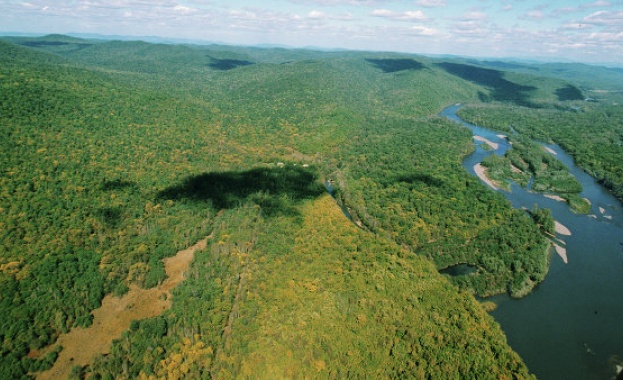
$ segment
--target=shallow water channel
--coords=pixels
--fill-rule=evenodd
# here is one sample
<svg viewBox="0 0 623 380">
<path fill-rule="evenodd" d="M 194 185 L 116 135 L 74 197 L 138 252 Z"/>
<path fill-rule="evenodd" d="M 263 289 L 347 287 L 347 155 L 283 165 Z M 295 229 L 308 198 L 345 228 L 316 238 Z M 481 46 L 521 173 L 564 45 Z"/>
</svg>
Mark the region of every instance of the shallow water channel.
<svg viewBox="0 0 623 380">
<path fill-rule="evenodd" d="M 591 177 L 575 166 L 571 157 L 555 145 L 547 145 L 570 170 L 583 187 L 582 197 L 588 198 L 593 206 L 589 215 L 574 214 L 566 203 L 550 199 L 512 184 L 510 192 L 499 190 L 516 208 L 524 207 L 531 209 L 535 203 L 540 207 L 551 209 L 554 218 L 570 229 L 572 236 L 558 236 L 566 243 L 568 264 L 554 252 L 550 254 L 550 269 L 546 278 L 531 294 L 517 301 L 505 295 L 489 298 L 499 306 L 492 314 L 504 331 L 512 348 L 522 357 L 532 373 L 541 379 L 614 379 L 623 364 L 623 209 L 620 203 Z M 483 149 L 483 142 L 476 140 L 476 151 L 464 159 L 463 165 L 470 173 L 475 174 L 473 167 L 491 153 L 501 155 L 511 147 L 506 140 L 495 132 L 466 123 L 456 115 L 460 105 L 454 105 L 443 110 L 440 115 L 447 117 L 471 129 L 473 133 L 499 145 L 497 150 Z"/>
</svg>

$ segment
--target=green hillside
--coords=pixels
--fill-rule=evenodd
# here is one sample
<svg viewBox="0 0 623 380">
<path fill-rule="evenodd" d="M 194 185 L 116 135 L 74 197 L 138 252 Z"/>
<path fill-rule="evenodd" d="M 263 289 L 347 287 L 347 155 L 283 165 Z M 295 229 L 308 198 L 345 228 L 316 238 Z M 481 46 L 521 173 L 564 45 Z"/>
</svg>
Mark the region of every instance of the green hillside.
<svg viewBox="0 0 623 380">
<path fill-rule="evenodd" d="M 548 244 L 538 217 L 516 210 L 464 170 L 460 160 L 473 150 L 471 134 L 437 115 L 445 106 L 459 102 L 522 112 L 568 112 L 570 101 L 559 97 L 577 95 L 575 84 L 527 73 L 502 71 L 483 65 L 400 54 L 147 44 L 143 42 L 93 41 L 53 35 L 41 38 L 8 38 L 0 42 L 0 325 L 0 373 L 3 378 L 31 377 L 51 367 L 59 354 L 56 338 L 77 327 L 90 327 L 105 294 L 126 295 L 130 289 L 159 287 L 167 277 L 162 260 L 208 236 L 207 247 L 196 253 L 182 283 L 172 290 L 172 305 L 160 315 L 133 322 L 105 353 L 72 368 L 70 376 L 104 378 L 169 377 L 302 377 L 531 378 L 523 362 L 507 345 L 499 327 L 472 296 L 506 292 L 521 297 L 548 273 Z M 463 262 L 478 268 L 473 275 L 450 278 L 437 271 Z M 337 201 L 327 194 L 323 183 L 331 179 Z M 350 221 L 339 208 L 350 209 Z"/>
</svg>

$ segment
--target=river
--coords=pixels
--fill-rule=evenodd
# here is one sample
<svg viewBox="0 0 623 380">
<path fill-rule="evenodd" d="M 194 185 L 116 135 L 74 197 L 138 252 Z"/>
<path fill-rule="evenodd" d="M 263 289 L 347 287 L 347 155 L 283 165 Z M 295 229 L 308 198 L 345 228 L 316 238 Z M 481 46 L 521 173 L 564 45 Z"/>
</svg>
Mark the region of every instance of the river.
<svg viewBox="0 0 623 380">
<path fill-rule="evenodd" d="M 556 145 L 546 145 L 570 170 L 583 187 L 582 197 L 588 198 L 593 206 L 589 215 L 574 214 L 566 203 L 555 201 L 512 184 L 510 192 L 499 190 L 516 208 L 524 207 L 531 209 L 534 204 L 550 209 L 555 219 L 571 230 L 572 236 L 558 236 L 566 242 L 568 263 L 555 253 L 551 253 L 549 274 L 530 295 L 518 300 L 503 295 L 489 298 L 499 306 L 491 313 L 504 331 L 511 346 L 523 359 L 532 373 L 540 379 L 614 379 L 623 364 L 623 209 L 620 203 L 591 177 L 575 166 L 572 158 Z M 463 164 L 468 171 L 475 175 L 473 167 L 491 153 L 501 155 L 511 147 L 506 140 L 495 132 L 463 122 L 456 113 L 461 106 L 455 105 L 443 110 L 440 114 L 470 128 L 473 133 L 499 145 L 498 150 L 482 149 L 485 143 L 476 140 L 476 151 L 464 159 Z"/>
</svg>

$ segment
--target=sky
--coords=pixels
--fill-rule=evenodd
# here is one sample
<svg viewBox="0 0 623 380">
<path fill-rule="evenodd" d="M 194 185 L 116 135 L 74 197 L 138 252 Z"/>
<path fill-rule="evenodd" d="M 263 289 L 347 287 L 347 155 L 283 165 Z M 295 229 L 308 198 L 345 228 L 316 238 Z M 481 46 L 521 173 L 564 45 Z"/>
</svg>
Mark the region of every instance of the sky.
<svg viewBox="0 0 623 380">
<path fill-rule="evenodd" d="M 592 63 L 623 63 L 623 0 L 388 0 L 52 0 L 0 0 L 0 33 L 89 33 L 107 35 L 150 36 L 191 39 L 229 44 L 255 45 L 260 44 L 402 52 L 425 54 L 448 54 L 488 58 L 531 58 L 555 61 L 572 61 Z"/>
</svg>

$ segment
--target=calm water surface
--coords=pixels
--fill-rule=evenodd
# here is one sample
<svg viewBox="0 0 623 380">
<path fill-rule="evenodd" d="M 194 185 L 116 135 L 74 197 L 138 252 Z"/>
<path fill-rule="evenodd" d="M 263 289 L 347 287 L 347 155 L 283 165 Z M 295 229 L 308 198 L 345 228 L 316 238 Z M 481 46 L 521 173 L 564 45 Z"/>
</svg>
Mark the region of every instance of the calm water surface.
<svg viewBox="0 0 623 380">
<path fill-rule="evenodd" d="M 517 301 L 506 296 L 497 296 L 490 299 L 499 305 L 492 314 L 505 332 L 509 343 L 524 360 L 531 371 L 541 379 L 615 379 L 617 365 L 623 365 L 623 210 L 620 203 L 604 189 L 591 177 L 574 165 L 573 159 L 557 146 L 546 145 L 557 153 L 556 157 L 569 167 L 570 171 L 580 182 L 584 189 L 581 196 L 589 199 L 593 205 L 590 215 L 579 215 L 572 212 L 566 203 L 555 201 L 525 190 L 513 183 L 510 192 L 499 190 L 516 208 L 524 207 L 531 209 L 534 204 L 551 209 L 553 217 L 571 230 L 572 236 L 559 236 L 566 244 L 568 261 L 567 265 L 554 251 L 550 257 L 550 270 L 545 280 L 528 296 Z M 465 159 L 463 164 L 470 173 L 474 174 L 473 166 L 491 154 L 503 154 L 510 146 L 507 141 L 491 131 L 464 122 L 455 114 L 461 106 L 455 105 L 445 109 L 441 114 L 470 128 L 475 134 L 500 144 L 500 148 L 494 152 L 483 149 L 478 141 L 476 151 Z"/>
</svg>

